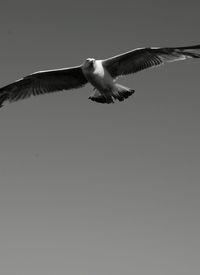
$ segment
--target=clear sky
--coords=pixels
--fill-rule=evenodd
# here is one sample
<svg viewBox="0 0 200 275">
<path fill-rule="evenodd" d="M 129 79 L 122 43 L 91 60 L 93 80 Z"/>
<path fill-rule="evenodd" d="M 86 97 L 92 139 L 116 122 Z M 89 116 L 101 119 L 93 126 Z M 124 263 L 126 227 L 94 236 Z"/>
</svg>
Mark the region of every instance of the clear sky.
<svg viewBox="0 0 200 275">
<path fill-rule="evenodd" d="M 123 84 L 136 90 L 136 93 L 124 102 L 108 105 L 97 104 L 87 99 L 93 89 L 89 85 L 82 89 L 36 97 L 8 105 L 0 110 L 0 273 L 6 275 L 53 275 L 57 274 L 84 275 L 186 275 L 199 274 L 200 237 L 200 149 L 199 144 L 200 136 L 199 115 L 200 60 L 188 60 L 145 71 L 119 80 Z M 138 47 L 149 46 L 184 46 L 200 44 L 199 25 L 199 1 L 139 1 L 59 1 L 52 1 L 5 1 L 1 3 L 0 16 L 0 82 L 2 86 L 35 71 L 79 65 L 88 57 L 103 59 Z"/>
</svg>

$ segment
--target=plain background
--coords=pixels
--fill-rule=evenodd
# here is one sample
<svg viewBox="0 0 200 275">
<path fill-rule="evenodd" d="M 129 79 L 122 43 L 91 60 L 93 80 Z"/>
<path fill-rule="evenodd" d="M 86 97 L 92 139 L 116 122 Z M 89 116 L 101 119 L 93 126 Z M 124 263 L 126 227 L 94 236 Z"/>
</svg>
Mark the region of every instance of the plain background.
<svg viewBox="0 0 200 275">
<path fill-rule="evenodd" d="M 89 85 L 82 89 L 36 97 L 5 106 L 0 111 L 0 273 L 4 275 L 52 275 L 56 274 L 85 275 L 170 275 L 199 274 L 200 244 L 200 190 L 199 183 L 200 153 L 199 142 L 200 138 L 199 115 L 200 60 L 189 60 L 184 62 L 178 62 L 143 72 L 118 80 L 123 84 L 136 90 L 136 93 L 125 102 L 108 105 L 97 104 L 87 100 L 93 88 Z M 199 26 L 199 1 L 124 1 L 7 1 L 1 2 L 0 17 L 0 82 L 2 86 L 35 71 L 79 65 L 88 57 L 103 59 L 138 47 L 153 46 L 186 46 L 200 43 Z"/>
</svg>

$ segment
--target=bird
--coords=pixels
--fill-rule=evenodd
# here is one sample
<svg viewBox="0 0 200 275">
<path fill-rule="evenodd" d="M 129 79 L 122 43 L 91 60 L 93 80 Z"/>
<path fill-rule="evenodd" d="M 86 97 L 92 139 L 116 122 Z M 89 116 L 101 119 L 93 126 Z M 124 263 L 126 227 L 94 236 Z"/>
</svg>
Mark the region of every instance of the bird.
<svg viewBox="0 0 200 275">
<path fill-rule="evenodd" d="M 178 47 L 149 47 L 137 48 L 127 52 L 113 56 L 107 59 L 97 60 L 93 58 L 88 58 L 79 66 L 50 70 L 40 71 L 30 74 L 10 84 L 0 88 L 0 107 L 2 107 L 6 101 L 13 102 L 33 96 L 54 92 L 80 88 L 89 83 L 92 85 L 93 89 L 89 99 L 95 102 L 109 104 L 117 101 L 121 102 L 130 97 L 135 91 L 132 89 L 117 83 L 118 77 L 136 73 L 145 69 L 162 65 L 166 63 L 182 60 L 189 58 L 200 58 L 200 45 L 194 45 L 196 46 Z"/>
</svg>

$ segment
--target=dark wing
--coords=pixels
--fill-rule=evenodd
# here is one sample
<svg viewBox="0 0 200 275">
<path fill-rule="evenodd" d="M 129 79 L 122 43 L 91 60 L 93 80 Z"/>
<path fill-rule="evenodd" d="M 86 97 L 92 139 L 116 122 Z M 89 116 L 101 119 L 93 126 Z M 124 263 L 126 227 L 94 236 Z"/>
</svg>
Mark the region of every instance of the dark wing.
<svg viewBox="0 0 200 275">
<path fill-rule="evenodd" d="M 2 107 L 3 101 L 7 101 L 11 102 L 27 98 L 33 95 L 37 95 L 70 89 L 77 88 L 81 87 L 87 83 L 87 81 L 82 72 L 81 65 L 76 67 L 66 68 L 57 70 L 43 71 L 37 72 L 27 76 L 15 82 L 4 87 L 0 88 L 0 107 Z"/>
<path fill-rule="evenodd" d="M 105 67 L 112 76 L 114 78 L 118 76 L 125 75 L 137 72 L 148 68 L 157 66 L 165 63 L 166 62 L 171 62 L 181 60 L 188 58 L 200 58 L 200 44 L 195 46 L 188 47 L 170 48 L 142 48 L 133 50 L 126 53 L 109 58 L 102 61 L 103 66 Z"/>
</svg>

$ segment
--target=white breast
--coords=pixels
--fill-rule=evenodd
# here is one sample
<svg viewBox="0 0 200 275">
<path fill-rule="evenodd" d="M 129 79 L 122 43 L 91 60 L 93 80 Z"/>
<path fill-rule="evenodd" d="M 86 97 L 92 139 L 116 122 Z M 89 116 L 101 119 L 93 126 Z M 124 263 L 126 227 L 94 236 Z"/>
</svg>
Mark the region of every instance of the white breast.
<svg viewBox="0 0 200 275">
<path fill-rule="evenodd" d="M 113 80 L 113 79 L 109 73 L 104 68 L 102 65 L 102 61 L 100 60 L 95 60 L 94 67 L 92 70 L 84 70 L 84 68 L 83 67 L 83 72 L 90 83 L 99 90 L 108 90 L 114 85 Z"/>
<path fill-rule="evenodd" d="M 105 71 L 102 65 L 102 61 L 100 60 L 96 60 L 94 65 L 94 69 L 93 74 L 102 78 L 106 77 L 105 76 Z"/>
</svg>

